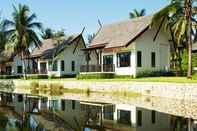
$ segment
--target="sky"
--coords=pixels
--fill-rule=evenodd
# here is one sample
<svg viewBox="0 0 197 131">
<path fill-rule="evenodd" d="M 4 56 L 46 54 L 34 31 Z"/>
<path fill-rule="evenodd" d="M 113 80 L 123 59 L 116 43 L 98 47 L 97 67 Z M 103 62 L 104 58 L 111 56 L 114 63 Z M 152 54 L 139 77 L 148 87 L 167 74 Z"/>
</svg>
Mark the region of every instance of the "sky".
<svg viewBox="0 0 197 131">
<path fill-rule="evenodd" d="M 44 27 L 49 27 L 55 30 L 59 30 L 64 29 L 66 34 L 73 34 L 80 33 L 85 26 L 84 36 L 85 38 L 89 34 L 95 33 L 99 29 L 98 18 L 102 24 L 107 24 L 115 22 L 129 19 L 129 13 L 134 9 L 141 9 L 146 8 L 146 15 L 152 14 L 157 11 L 161 8 L 168 4 L 169 0 L 1 0 L 0 7 L 1 17 L 11 19 L 11 15 L 13 10 L 13 5 L 17 5 L 19 3 L 28 5 L 30 7 L 31 13 L 36 13 L 37 17 L 37 21 L 42 22 Z"/>
</svg>

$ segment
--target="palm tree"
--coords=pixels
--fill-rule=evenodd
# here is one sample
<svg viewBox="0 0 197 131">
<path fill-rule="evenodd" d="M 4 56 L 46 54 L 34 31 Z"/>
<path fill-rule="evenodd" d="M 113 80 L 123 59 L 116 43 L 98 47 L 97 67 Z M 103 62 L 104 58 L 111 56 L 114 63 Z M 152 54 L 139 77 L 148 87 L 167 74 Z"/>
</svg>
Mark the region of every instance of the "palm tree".
<svg viewBox="0 0 197 131">
<path fill-rule="evenodd" d="M 188 41 L 187 45 L 189 54 L 188 55 L 189 60 L 188 61 L 188 72 L 187 74 L 188 78 L 191 78 L 192 74 L 191 51 L 192 53 L 191 44 L 191 27 L 191 16 L 190 12 L 188 15 L 188 10 L 192 10 L 190 8 L 190 3 L 187 2 L 192 0 L 172 0 L 171 3 L 162 9 L 153 16 L 152 22 L 152 26 L 158 25 L 159 22 L 159 28 L 156 34 L 155 39 L 158 34 L 160 29 L 163 27 L 170 31 L 171 35 L 175 50 L 175 54 L 179 57 L 180 57 L 179 47 L 182 47 L 185 42 Z M 191 5 L 193 4 L 192 2 Z"/>
<path fill-rule="evenodd" d="M 9 27 L 7 31 L 5 32 L 7 33 L 9 37 L 9 41 L 6 45 L 6 49 L 8 49 L 12 51 L 20 56 L 23 63 L 23 67 L 24 77 L 26 80 L 25 57 L 29 52 L 29 48 L 33 46 L 38 47 L 39 47 L 41 42 L 40 41 L 35 29 L 41 30 L 42 27 L 40 22 L 34 22 L 34 19 L 36 19 L 36 15 L 34 13 L 30 15 L 29 16 L 30 10 L 28 6 L 19 4 L 18 8 L 14 6 L 13 7 L 14 11 L 12 15 L 13 19 L 14 20 L 5 20 L 5 25 L 7 25 Z"/>
<path fill-rule="evenodd" d="M 3 19 L 2 21 L 0 17 L 0 51 L 4 50 L 5 42 L 6 44 L 7 38 L 5 32 L 5 27 L 6 29 Z"/>
<path fill-rule="evenodd" d="M 138 11 L 137 9 L 134 9 L 133 12 L 130 12 L 129 15 L 131 19 L 138 17 L 145 16 L 146 14 L 146 10 L 144 9 Z"/>
<path fill-rule="evenodd" d="M 48 39 L 53 38 L 54 34 L 52 33 L 54 33 L 52 29 L 50 28 L 46 28 L 46 30 L 45 28 L 43 32 L 42 30 L 42 35 L 41 35 L 43 39 Z"/>
<path fill-rule="evenodd" d="M 43 39 L 53 39 L 57 40 L 62 39 L 60 38 L 65 36 L 64 30 L 63 29 L 58 31 L 54 31 L 50 28 L 46 28 L 43 32 L 42 30 L 42 35 L 41 35 Z"/>
</svg>

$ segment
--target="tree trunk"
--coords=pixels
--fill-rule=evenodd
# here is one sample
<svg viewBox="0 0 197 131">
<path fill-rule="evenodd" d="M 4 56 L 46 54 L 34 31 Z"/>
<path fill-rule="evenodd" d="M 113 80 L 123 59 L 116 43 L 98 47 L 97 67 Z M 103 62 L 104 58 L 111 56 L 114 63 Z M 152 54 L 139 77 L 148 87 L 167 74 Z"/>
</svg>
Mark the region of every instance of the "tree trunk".
<svg viewBox="0 0 197 131">
<path fill-rule="evenodd" d="M 187 34 L 188 40 L 188 68 L 187 77 L 191 79 L 192 77 L 192 43 L 191 28 L 191 0 L 185 0 L 186 4 L 185 3 L 186 7 L 186 16 L 188 23 L 188 30 Z"/>
<path fill-rule="evenodd" d="M 26 69 L 24 56 L 24 52 L 22 52 L 21 55 L 22 66 L 23 72 L 24 73 L 23 76 L 25 80 L 27 79 L 26 74 Z"/>
</svg>

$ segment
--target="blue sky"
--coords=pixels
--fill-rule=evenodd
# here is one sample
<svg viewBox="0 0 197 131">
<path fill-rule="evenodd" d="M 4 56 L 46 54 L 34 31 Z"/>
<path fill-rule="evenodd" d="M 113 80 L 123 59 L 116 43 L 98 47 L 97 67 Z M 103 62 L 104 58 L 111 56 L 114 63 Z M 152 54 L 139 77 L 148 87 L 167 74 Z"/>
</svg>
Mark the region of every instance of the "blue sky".
<svg viewBox="0 0 197 131">
<path fill-rule="evenodd" d="M 43 23 L 44 27 L 49 27 L 56 30 L 65 29 L 66 34 L 78 33 L 82 30 L 85 25 L 86 29 L 84 33 L 84 37 L 91 33 L 96 32 L 99 26 L 97 22 L 99 18 L 102 24 L 107 24 L 123 20 L 129 19 L 129 12 L 136 8 L 136 9 L 140 9 L 145 8 L 147 12 L 147 14 L 151 14 L 168 4 L 169 0 L 1 0 L 0 7 L 1 16 L 4 18 L 10 18 L 13 10 L 12 5 L 16 5 L 19 3 L 26 4 L 30 7 L 31 11 L 36 13 L 39 21 Z"/>
</svg>

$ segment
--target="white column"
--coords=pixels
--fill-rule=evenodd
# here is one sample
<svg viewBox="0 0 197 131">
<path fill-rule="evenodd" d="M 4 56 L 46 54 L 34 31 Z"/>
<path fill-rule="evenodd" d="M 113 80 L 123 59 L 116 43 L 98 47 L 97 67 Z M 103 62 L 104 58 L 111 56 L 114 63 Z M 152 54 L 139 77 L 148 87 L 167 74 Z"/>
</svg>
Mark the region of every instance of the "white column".
<svg viewBox="0 0 197 131">
<path fill-rule="evenodd" d="M 38 66 L 37 64 L 39 74 L 40 72 L 40 61 L 37 62 Z"/>
<path fill-rule="evenodd" d="M 58 70 L 57 68 L 58 74 L 58 76 L 61 76 L 61 60 L 57 60 L 57 66 Z"/>
<path fill-rule="evenodd" d="M 116 69 L 114 69 L 116 73 L 117 65 L 117 59 L 116 52 L 113 52 L 113 61 L 114 67 Z"/>
<path fill-rule="evenodd" d="M 41 110 L 41 106 L 42 98 L 39 98 L 38 103 L 38 110 L 40 111 Z"/>
</svg>

